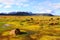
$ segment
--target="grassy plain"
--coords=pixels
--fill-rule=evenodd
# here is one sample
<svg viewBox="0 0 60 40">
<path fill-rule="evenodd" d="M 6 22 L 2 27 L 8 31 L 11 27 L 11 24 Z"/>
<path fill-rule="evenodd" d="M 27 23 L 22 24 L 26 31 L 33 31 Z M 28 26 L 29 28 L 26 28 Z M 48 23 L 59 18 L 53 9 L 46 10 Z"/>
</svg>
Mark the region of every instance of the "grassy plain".
<svg viewBox="0 0 60 40">
<path fill-rule="evenodd" d="M 0 16 L 0 36 L 1 34 L 0 39 L 1 40 L 60 40 L 60 16 Z M 22 31 L 20 32 L 26 32 L 28 34 L 17 35 L 13 34 L 15 35 L 10 34 L 10 30 L 13 30 L 17 28 L 18 28 Z"/>
</svg>

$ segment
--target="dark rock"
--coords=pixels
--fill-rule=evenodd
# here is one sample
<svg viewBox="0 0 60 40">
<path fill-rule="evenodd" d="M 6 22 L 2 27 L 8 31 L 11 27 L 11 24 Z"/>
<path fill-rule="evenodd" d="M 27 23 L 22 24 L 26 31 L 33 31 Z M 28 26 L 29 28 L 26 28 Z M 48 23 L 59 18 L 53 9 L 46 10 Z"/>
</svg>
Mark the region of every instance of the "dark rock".
<svg viewBox="0 0 60 40">
<path fill-rule="evenodd" d="M 20 29 L 17 28 L 15 31 L 15 34 L 18 35 L 20 34 Z"/>
<path fill-rule="evenodd" d="M 17 28 L 15 31 L 15 33 L 16 35 L 27 34 L 27 32 L 21 32 L 20 29 Z"/>
</svg>

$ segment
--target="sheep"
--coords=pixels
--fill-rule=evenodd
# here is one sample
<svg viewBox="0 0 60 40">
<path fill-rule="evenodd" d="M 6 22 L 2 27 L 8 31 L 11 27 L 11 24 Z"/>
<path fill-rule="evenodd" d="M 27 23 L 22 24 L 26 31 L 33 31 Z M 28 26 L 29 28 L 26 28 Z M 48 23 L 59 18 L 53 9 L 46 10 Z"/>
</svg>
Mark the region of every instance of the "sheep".
<svg viewBox="0 0 60 40">
<path fill-rule="evenodd" d="M 60 18 L 55 19 L 58 20 L 60 20 Z"/>
<path fill-rule="evenodd" d="M 49 25 L 54 25 L 54 23 L 50 23 Z"/>
<path fill-rule="evenodd" d="M 33 18 L 30 19 L 33 20 Z"/>
</svg>

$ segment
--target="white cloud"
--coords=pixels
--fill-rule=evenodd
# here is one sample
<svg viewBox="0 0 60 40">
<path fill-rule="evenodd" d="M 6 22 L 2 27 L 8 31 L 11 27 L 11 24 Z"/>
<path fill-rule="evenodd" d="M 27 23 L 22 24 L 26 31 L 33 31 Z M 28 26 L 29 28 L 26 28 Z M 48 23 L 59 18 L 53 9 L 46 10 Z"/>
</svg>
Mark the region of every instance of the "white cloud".
<svg viewBox="0 0 60 40">
<path fill-rule="evenodd" d="M 5 6 L 3 7 L 5 8 L 11 8 L 13 6 L 7 5 Z"/>
<path fill-rule="evenodd" d="M 21 6 L 25 7 L 28 7 L 30 5 L 28 4 L 26 4 Z"/>
<path fill-rule="evenodd" d="M 2 6 L 5 6 L 3 8 L 12 8 L 12 5 L 16 5 L 17 7 L 22 7 L 23 8 L 23 7 L 28 7 L 30 9 L 30 7 L 36 12 L 39 12 L 39 13 L 51 13 L 52 11 L 57 10 L 60 8 L 60 3 L 53 3 L 51 1 L 48 0 L 48 1 L 47 0 L 39 3 L 37 3 L 35 2 L 36 0 L 32 0 L 32 1 L 31 0 L 0 0 L 0 3 L 4 4 L 4 5 L 0 5 L 0 9 Z M 31 1 L 30 3 L 29 1 Z M 31 6 L 29 7 L 29 6 Z M 31 11 L 32 11 L 32 10 Z"/>
<path fill-rule="evenodd" d="M 51 12 L 59 9 L 60 7 L 60 3 L 53 3 L 49 1 L 45 1 L 40 3 L 39 3 L 33 7 L 36 11 L 36 12 L 43 13 L 51 13 Z"/>
<path fill-rule="evenodd" d="M 60 8 L 60 3 L 56 3 L 52 5 L 53 8 L 58 9 Z"/>
<path fill-rule="evenodd" d="M 27 7 L 29 5 L 24 3 L 29 2 L 29 0 L 0 0 L 0 4 L 1 3 L 5 5 L 4 8 L 9 8 L 13 5 L 15 5 Z"/>
<path fill-rule="evenodd" d="M 2 5 L 0 5 L 0 8 L 4 6 Z"/>
<path fill-rule="evenodd" d="M 9 5 L 14 3 L 14 1 L 10 0 L 0 0 L 0 3 L 4 4 Z"/>
<path fill-rule="evenodd" d="M 21 4 L 17 3 L 16 4 L 17 6 L 24 7 L 28 7 L 29 5 L 30 4 L 19 3 Z"/>
<path fill-rule="evenodd" d="M 28 0 L 0 0 L 0 3 L 8 5 L 12 5 L 18 3 L 18 4 L 30 1 Z"/>
<path fill-rule="evenodd" d="M 41 13 L 51 13 L 52 10 L 46 9 L 40 12 Z"/>
</svg>

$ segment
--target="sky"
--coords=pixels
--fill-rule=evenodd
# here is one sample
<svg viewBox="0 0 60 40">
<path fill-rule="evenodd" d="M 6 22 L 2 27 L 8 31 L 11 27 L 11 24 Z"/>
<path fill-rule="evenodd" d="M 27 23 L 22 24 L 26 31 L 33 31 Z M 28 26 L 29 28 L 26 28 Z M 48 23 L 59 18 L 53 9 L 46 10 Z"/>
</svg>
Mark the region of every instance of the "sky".
<svg viewBox="0 0 60 40">
<path fill-rule="evenodd" d="M 3 12 L 7 12 L 5 13 L 12 12 L 22 11 L 26 12 L 39 13 L 50 13 L 56 15 L 60 15 L 60 0 L 0 0 L 0 13 Z"/>
</svg>

